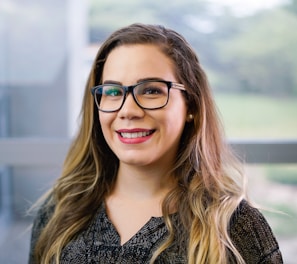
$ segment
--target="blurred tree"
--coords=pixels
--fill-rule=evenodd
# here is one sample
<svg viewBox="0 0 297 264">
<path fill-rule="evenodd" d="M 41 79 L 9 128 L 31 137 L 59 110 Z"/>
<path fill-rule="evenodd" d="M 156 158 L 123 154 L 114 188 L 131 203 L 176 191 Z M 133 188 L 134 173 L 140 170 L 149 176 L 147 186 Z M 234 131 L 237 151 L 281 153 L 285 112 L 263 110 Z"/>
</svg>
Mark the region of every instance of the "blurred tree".
<svg viewBox="0 0 297 264">
<path fill-rule="evenodd" d="M 224 72 L 226 76 L 221 85 L 220 89 L 247 92 L 253 92 L 280 95 L 297 95 L 297 79 L 296 75 L 297 69 L 297 56 L 296 52 L 297 42 L 297 36 L 296 32 L 297 22 L 297 16 L 283 9 L 280 8 L 260 13 L 254 16 L 245 18 L 240 20 L 241 32 L 228 39 L 221 40 L 218 46 L 220 50 L 220 59 L 221 65 L 226 65 Z M 228 83 L 228 87 L 223 86 Z"/>
</svg>

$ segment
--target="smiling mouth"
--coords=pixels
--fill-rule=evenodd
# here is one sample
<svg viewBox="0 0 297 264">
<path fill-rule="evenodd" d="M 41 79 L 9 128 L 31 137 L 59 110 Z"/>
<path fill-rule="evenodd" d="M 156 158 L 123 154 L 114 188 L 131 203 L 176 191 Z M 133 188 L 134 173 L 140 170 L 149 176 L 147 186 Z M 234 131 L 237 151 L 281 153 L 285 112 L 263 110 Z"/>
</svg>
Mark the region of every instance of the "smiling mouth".
<svg viewBox="0 0 297 264">
<path fill-rule="evenodd" d="M 134 132 L 120 132 L 121 137 L 126 138 L 139 138 L 148 136 L 154 133 L 154 130 L 149 130 L 151 131 Z"/>
</svg>

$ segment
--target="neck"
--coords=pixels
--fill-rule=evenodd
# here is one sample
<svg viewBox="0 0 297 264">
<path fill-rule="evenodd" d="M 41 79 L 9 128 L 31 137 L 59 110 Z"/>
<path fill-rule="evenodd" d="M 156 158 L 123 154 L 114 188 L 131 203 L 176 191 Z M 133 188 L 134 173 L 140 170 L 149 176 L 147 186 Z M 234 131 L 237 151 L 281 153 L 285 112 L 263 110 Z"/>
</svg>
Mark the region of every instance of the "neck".
<svg viewBox="0 0 297 264">
<path fill-rule="evenodd" d="M 146 168 L 140 167 L 130 166 L 126 164 L 120 164 L 119 168 L 116 182 L 112 195 L 122 196 L 123 198 L 130 199 L 144 200 L 151 199 L 162 199 L 167 194 L 169 190 L 173 188 L 174 184 L 172 179 L 164 168 Z"/>
</svg>

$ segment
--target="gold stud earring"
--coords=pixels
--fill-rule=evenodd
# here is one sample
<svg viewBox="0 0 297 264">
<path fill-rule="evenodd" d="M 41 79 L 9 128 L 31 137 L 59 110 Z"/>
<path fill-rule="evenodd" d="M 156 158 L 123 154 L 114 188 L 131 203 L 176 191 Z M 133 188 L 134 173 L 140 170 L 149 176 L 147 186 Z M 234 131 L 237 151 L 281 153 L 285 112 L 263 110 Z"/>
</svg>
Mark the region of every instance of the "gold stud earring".
<svg viewBox="0 0 297 264">
<path fill-rule="evenodd" d="M 187 120 L 189 122 L 193 120 L 194 116 L 191 114 L 189 114 Z"/>
</svg>

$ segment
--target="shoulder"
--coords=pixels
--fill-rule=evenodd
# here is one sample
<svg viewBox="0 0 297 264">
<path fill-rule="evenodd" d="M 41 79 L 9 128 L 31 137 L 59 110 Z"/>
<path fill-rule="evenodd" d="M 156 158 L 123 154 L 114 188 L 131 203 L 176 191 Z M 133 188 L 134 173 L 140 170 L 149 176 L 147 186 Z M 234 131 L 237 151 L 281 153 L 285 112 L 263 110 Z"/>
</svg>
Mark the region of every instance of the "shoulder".
<svg viewBox="0 0 297 264">
<path fill-rule="evenodd" d="M 46 225 L 49 221 L 53 214 L 55 209 L 55 204 L 51 195 L 49 195 L 40 206 L 34 219 L 31 235 L 30 249 L 29 258 L 29 263 L 35 263 L 33 260 L 34 250 L 38 239 L 42 231 Z"/>
<path fill-rule="evenodd" d="M 55 209 L 55 204 L 52 195 L 49 195 L 40 206 L 35 217 L 35 219 L 33 225 L 33 229 L 35 228 L 41 229 L 45 227 L 45 226 L 48 222 L 53 214 Z"/>
<path fill-rule="evenodd" d="M 229 228 L 230 236 L 235 246 L 247 263 L 283 263 L 281 255 L 277 241 L 268 223 L 262 213 L 258 209 L 253 207 L 244 199 L 233 214 L 231 218 L 230 224 Z"/>
</svg>

